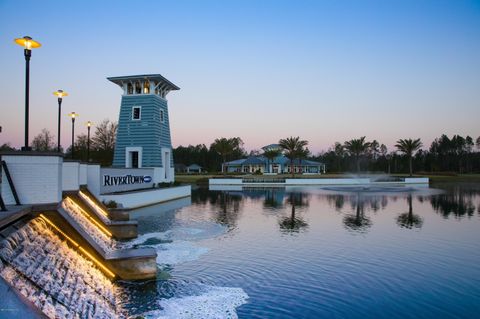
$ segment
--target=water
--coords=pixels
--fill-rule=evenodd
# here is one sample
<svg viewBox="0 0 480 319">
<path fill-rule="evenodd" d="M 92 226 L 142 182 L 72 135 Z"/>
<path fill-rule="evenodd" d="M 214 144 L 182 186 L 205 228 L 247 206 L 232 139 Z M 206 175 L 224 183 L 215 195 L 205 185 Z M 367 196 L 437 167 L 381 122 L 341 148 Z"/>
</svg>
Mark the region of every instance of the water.
<svg viewBox="0 0 480 319">
<path fill-rule="evenodd" d="M 120 299 L 131 315 L 142 314 L 149 318 L 423 318 L 474 318 L 480 313 L 480 185 L 438 185 L 441 190 L 417 189 L 364 192 L 358 189 L 349 191 L 316 188 L 270 189 L 245 189 L 241 192 L 197 190 L 192 193 L 192 204 L 181 208 L 164 209 L 160 206 L 139 210 L 132 215 L 139 221 L 140 238 L 132 241 L 132 245 L 150 245 L 159 251 L 160 280 L 143 283 L 120 283 Z"/>
<path fill-rule="evenodd" d="M 16 287 L 19 292 L 38 307 L 44 314 L 50 318 L 112 318 L 118 315 L 117 311 L 116 288 L 114 284 L 90 262 L 68 247 L 66 243 L 54 234 L 41 218 L 37 217 L 9 235 L 6 239 L 0 241 L 0 276 L 12 286 Z"/>
</svg>

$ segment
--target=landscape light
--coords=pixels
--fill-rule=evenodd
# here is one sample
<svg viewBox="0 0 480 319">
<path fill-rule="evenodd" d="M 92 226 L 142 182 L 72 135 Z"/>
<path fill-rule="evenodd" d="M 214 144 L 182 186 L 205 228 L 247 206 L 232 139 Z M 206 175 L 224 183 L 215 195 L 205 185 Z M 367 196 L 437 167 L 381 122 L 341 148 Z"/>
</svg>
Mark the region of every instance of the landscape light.
<svg viewBox="0 0 480 319">
<path fill-rule="evenodd" d="M 24 54 L 26 63 L 25 90 L 25 138 L 24 147 L 22 147 L 22 151 L 28 151 L 32 149 L 28 146 L 29 142 L 29 81 L 31 50 L 32 49 L 41 47 L 41 44 L 28 36 L 24 36 L 23 38 L 18 38 L 14 40 L 15 43 L 23 47 L 24 47 Z"/>
<path fill-rule="evenodd" d="M 60 152 L 60 145 L 61 125 L 61 109 L 62 101 L 63 97 L 68 96 L 68 93 L 62 90 L 58 90 L 55 92 L 53 92 L 54 95 L 58 97 L 58 107 L 59 105 L 58 112 L 58 126 L 57 145 L 57 152 Z"/>
</svg>

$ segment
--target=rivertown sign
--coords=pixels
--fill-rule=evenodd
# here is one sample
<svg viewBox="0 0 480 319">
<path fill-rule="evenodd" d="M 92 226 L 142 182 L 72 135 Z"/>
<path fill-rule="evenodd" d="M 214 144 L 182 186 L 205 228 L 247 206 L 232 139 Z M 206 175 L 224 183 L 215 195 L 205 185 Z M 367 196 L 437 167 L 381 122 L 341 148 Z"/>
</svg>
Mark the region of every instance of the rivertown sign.
<svg viewBox="0 0 480 319">
<path fill-rule="evenodd" d="M 150 188 L 154 186 L 153 180 L 154 168 L 101 168 L 100 177 L 100 193 L 102 194 L 122 192 Z"/>
<path fill-rule="evenodd" d="M 145 175 L 137 176 L 133 175 L 115 176 L 107 175 L 103 175 L 103 186 L 125 185 L 138 184 L 142 184 L 151 182 L 152 179 L 151 176 Z"/>
</svg>

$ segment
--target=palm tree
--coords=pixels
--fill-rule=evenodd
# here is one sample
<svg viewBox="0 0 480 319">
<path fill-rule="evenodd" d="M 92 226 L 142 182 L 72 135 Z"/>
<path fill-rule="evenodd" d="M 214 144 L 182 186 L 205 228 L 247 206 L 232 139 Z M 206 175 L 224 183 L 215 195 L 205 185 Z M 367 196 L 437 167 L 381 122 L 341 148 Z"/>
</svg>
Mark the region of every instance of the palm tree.
<svg viewBox="0 0 480 319">
<path fill-rule="evenodd" d="M 267 168 L 270 174 L 271 173 L 272 173 L 269 165 L 276 157 L 280 155 L 280 151 L 277 149 L 267 149 L 263 154 L 267 160 Z"/>
<path fill-rule="evenodd" d="M 353 139 L 344 143 L 344 146 L 350 156 L 354 156 L 356 160 L 357 173 L 358 172 L 360 171 L 360 159 L 362 155 L 363 155 L 369 150 L 371 143 L 365 141 L 366 136 L 364 136 L 358 139 Z"/>
<path fill-rule="evenodd" d="M 294 160 L 298 158 L 304 151 L 305 146 L 308 145 L 308 141 L 304 140 L 300 140 L 300 137 L 296 136 L 298 137 L 290 137 L 283 139 L 280 140 L 279 143 L 280 146 L 284 151 L 285 156 L 290 160 L 290 165 L 292 176 L 293 178 L 294 176 Z"/>
<path fill-rule="evenodd" d="M 333 149 L 336 156 L 337 166 L 337 171 L 340 172 L 341 170 L 341 162 L 345 155 L 345 150 L 343 145 L 339 142 L 335 142 Z"/>
<path fill-rule="evenodd" d="M 298 151 L 298 155 L 299 162 L 301 173 L 303 173 L 302 164 L 302 160 L 308 158 L 309 155 L 310 157 L 310 151 L 307 147 Z"/>
<path fill-rule="evenodd" d="M 225 175 L 225 171 L 223 171 L 223 168 L 226 162 L 227 158 L 227 156 L 231 154 L 244 143 L 243 142 L 239 137 L 230 138 L 228 139 L 223 137 L 219 139 L 215 139 L 214 143 L 212 143 L 211 147 L 221 156 L 223 161 L 222 164 L 222 170 Z"/>
<path fill-rule="evenodd" d="M 402 139 L 398 140 L 396 145 L 395 146 L 398 150 L 408 156 L 409 160 L 410 177 L 411 175 L 412 177 L 413 171 L 412 165 L 413 153 L 414 153 L 421 148 L 423 144 L 422 143 L 420 139 L 420 138 L 414 140 L 410 139 Z"/>
</svg>

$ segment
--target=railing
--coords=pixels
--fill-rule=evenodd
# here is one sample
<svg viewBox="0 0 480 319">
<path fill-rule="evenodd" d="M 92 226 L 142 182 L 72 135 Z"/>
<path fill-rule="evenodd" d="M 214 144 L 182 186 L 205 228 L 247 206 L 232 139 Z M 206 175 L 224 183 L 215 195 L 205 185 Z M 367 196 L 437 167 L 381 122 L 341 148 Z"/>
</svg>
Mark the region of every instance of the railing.
<svg viewBox="0 0 480 319">
<path fill-rule="evenodd" d="M 242 183 L 280 183 L 285 183 L 285 179 L 279 179 L 281 178 L 273 179 L 275 178 L 269 179 L 250 178 L 243 178 L 242 181 Z"/>
<path fill-rule="evenodd" d="M 7 211 L 7 209 L 4 202 L 0 191 L 0 211 Z"/>
<path fill-rule="evenodd" d="M 1 163 L 3 169 L 7 178 L 7 180 L 16 203 L 16 205 L 20 205 L 20 201 L 18 196 L 12 179 L 6 162 L 2 160 Z M 3 200 L 2 201 L 3 203 Z"/>
</svg>

